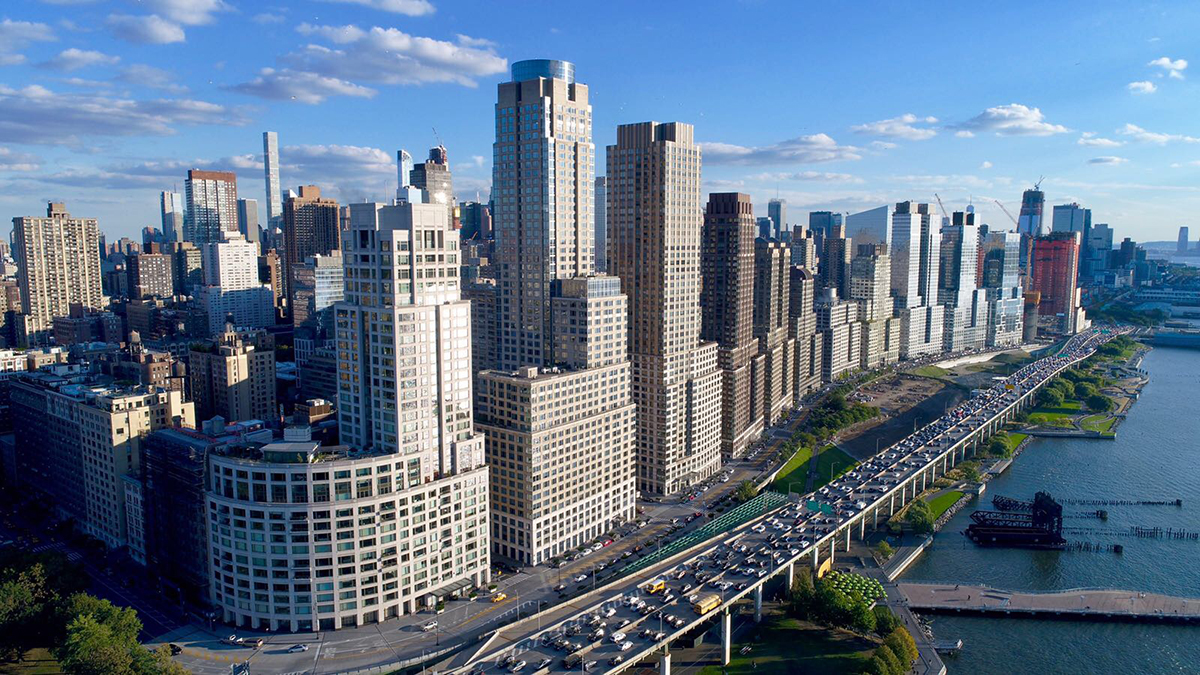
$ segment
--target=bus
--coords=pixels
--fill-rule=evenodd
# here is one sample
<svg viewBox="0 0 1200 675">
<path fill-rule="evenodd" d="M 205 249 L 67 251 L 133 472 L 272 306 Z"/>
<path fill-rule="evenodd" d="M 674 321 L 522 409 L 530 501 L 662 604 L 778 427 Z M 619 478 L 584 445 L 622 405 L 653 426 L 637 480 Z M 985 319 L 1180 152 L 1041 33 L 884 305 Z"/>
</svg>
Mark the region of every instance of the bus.
<svg viewBox="0 0 1200 675">
<path fill-rule="evenodd" d="M 719 595 L 715 594 L 708 594 L 697 599 L 692 605 L 695 612 L 700 615 L 703 615 L 718 607 L 721 603 L 721 599 Z"/>
<path fill-rule="evenodd" d="M 653 595 L 664 590 L 666 586 L 664 579 L 656 579 L 646 584 L 643 588 L 649 594 Z"/>
</svg>

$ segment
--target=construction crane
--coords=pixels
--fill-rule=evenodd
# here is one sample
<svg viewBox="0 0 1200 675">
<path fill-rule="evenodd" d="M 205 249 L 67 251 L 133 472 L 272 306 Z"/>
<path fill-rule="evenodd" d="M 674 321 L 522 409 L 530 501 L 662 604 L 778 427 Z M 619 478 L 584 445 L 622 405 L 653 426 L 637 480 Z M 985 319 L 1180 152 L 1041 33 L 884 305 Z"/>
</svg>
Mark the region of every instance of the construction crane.
<svg viewBox="0 0 1200 675">
<path fill-rule="evenodd" d="M 1039 177 L 1039 180 L 1035 183 L 1034 188 L 1035 191 L 1040 190 L 1040 185 L 1042 181 L 1043 183 L 1044 177 L 1044 175 Z"/>
<path fill-rule="evenodd" d="M 942 201 L 939 195 L 935 192 L 935 198 L 944 217 L 947 221 L 950 221 L 950 217 L 946 210 Z"/>
<path fill-rule="evenodd" d="M 1007 217 L 1013 222 L 1014 226 L 1019 226 L 1018 220 L 1012 216 L 1012 215 L 1002 203 L 998 200 L 992 200 L 997 204 Z"/>
</svg>

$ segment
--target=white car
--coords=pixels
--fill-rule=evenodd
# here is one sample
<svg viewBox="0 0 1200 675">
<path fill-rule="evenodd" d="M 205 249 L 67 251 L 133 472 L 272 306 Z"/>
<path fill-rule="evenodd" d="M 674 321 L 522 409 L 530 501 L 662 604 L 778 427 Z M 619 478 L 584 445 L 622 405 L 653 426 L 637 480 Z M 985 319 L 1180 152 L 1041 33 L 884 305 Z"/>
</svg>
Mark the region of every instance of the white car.
<svg viewBox="0 0 1200 675">
<path fill-rule="evenodd" d="M 633 647 L 633 643 L 630 641 L 625 641 L 619 645 L 619 650 L 623 652 L 628 650 Z"/>
<path fill-rule="evenodd" d="M 438 626 L 438 621 L 430 621 L 426 623 L 422 626 L 423 632 L 430 632 L 435 630 Z"/>
<path fill-rule="evenodd" d="M 309 650 L 309 645 L 301 643 L 291 646 L 288 650 L 289 653 L 296 653 L 305 652 Z"/>
<path fill-rule="evenodd" d="M 613 643 L 618 645 L 622 643 L 626 639 L 626 635 L 622 632 L 617 632 L 612 634 L 610 638 Z"/>
</svg>

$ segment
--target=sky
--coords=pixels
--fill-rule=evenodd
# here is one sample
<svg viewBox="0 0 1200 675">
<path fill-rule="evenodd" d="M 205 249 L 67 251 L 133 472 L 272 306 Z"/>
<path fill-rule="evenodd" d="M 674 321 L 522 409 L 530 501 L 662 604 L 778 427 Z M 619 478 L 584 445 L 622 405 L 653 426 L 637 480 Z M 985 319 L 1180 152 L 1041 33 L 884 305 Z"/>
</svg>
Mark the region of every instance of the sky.
<svg viewBox="0 0 1200 675">
<path fill-rule="evenodd" d="M 515 61 L 540 57 L 573 61 L 579 81 L 590 87 L 599 175 L 618 124 L 652 120 L 692 122 L 702 146 L 705 191 L 746 191 L 764 216 L 768 198 L 788 200 L 788 222 L 803 223 L 812 210 L 854 212 L 901 200 L 943 201 L 949 211 L 971 204 L 992 227 L 1012 227 L 996 200 L 1016 216 L 1022 191 L 1041 179 L 1048 205 L 1077 202 L 1093 210 L 1093 223 L 1111 223 L 1118 238 L 1173 241 L 1180 225 L 1200 233 L 1200 61 L 1192 68 L 1200 25 L 1200 2 L 824 2 L 760 0 L 626 2 L 401 0 L 10 0 L 0 3 L 0 218 L 42 214 L 47 201 L 64 201 L 74 215 L 98 218 L 110 240 L 158 225 L 158 193 L 181 188 L 189 167 L 236 171 L 240 196 L 264 200 L 261 132 L 279 132 L 283 185 L 313 184 L 344 203 L 389 199 L 395 191 L 395 151 L 405 147 L 418 159 L 439 142 L 447 147 L 459 200 L 488 199 L 496 90 Z"/>
</svg>

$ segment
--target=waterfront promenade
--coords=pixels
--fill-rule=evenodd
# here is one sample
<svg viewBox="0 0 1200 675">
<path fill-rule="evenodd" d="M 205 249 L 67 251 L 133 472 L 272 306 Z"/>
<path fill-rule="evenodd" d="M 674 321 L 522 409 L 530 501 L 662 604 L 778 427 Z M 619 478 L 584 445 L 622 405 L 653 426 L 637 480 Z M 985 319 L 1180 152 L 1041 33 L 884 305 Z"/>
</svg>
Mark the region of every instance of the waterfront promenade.
<svg viewBox="0 0 1200 675">
<path fill-rule="evenodd" d="M 1093 620 L 1177 623 L 1200 623 L 1200 598 L 1187 598 L 1115 589 L 1075 589 L 1052 592 L 1014 592 L 977 585 L 966 585 L 902 582 L 897 585 L 912 610 L 928 612 L 1066 618 Z"/>
</svg>

